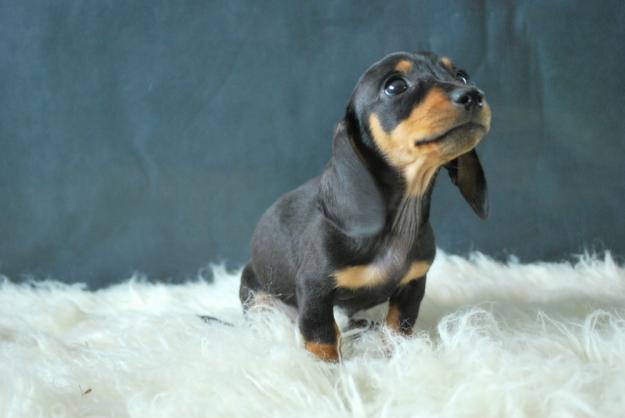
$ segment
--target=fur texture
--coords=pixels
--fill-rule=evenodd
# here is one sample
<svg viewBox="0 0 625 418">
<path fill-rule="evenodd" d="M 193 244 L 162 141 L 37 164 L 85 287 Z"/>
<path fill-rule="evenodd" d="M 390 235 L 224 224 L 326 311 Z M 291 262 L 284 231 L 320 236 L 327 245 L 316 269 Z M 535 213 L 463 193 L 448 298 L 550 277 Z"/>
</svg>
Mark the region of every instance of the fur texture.
<svg viewBox="0 0 625 418">
<path fill-rule="evenodd" d="M 620 417 L 625 410 L 625 268 L 606 254 L 602 258 L 583 256 L 576 263 L 538 264 L 498 263 L 478 253 L 468 259 L 439 253 L 429 274 L 428 287 L 413 338 L 398 337 L 383 329 L 353 330 L 342 334 L 343 363 L 328 365 L 304 350 L 296 326 L 288 316 L 279 311 L 254 312 L 244 321 L 237 296 L 238 273 L 215 268 L 213 283 L 203 278 L 182 285 L 154 284 L 137 278 L 104 290 L 89 292 L 80 285 L 66 285 L 50 281 L 20 286 L 5 280 L 0 289 L 0 417 L 23 417 L 311 417 L 394 417 Z M 234 327 L 199 320 L 197 314 L 209 314 L 234 323 Z M 380 319 L 385 309 L 377 309 L 369 314 Z"/>
</svg>

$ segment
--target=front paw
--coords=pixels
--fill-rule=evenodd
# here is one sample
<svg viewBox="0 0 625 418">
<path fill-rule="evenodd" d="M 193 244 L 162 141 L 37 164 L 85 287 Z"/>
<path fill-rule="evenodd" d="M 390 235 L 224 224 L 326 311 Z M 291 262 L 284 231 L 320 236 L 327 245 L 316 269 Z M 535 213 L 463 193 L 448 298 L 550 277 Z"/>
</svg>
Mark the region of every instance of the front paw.
<svg viewBox="0 0 625 418">
<path fill-rule="evenodd" d="M 400 309 L 394 305 L 390 305 L 387 316 L 385 322 L 387 327 L 397 333 L 403 335 L 408 336 L 412 334 L 413 327 L 407 319 L 403 319 L 401 313 Z"/>
<path fill-rule="evenodd" d="M 339 351 L 338 344 L 319 343 L 311 341 L 306 341 L 304 345 L 307 350 L 312 353 L 320 359 L 325 361 L 332 362 L 338 362 L 340 356 Z"/>
</svg>

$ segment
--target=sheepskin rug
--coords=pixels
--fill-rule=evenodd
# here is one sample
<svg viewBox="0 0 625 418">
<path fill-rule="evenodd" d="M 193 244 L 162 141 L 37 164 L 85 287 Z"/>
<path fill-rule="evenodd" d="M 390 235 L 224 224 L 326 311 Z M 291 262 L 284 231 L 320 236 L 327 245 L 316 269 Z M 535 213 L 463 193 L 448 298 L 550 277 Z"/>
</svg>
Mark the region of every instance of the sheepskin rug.
<svg viewBox="0 0 625 418">
<path fill-rule="evenodd" d="M 89 291 L 82 285 L 67 285 L 51 281 L 17 285 L 5 278 L 0 288 L 0 417 L 394 417 L 625 417 L 625 267 L 610 256 L 581 256 L 573 263 L 520 264 L 513 259 L 503 264 L 478 253 L 466 258 L 439 253 L 428 277 L 428 288 L 414 336 L 401 338 L 383 327 L 348 330 L 342 336 L 342 363 L 333 365 L 319 361 L 306 352 L 292 319 L 280 310 L 264 310 L 243 319 L 238 300 L 238 273 L 218 268 L 184 284 L 153 283 L 138 277 L 103 290 Z M 230 322 L 234 326 L 200 320 L 197 314 L 209 314 Z M 383 306 L 368 313 L 371 319 L 384 317 Z M 338 324 L 345 325 L 345 318 L 337 311 Z"/>
</svg>

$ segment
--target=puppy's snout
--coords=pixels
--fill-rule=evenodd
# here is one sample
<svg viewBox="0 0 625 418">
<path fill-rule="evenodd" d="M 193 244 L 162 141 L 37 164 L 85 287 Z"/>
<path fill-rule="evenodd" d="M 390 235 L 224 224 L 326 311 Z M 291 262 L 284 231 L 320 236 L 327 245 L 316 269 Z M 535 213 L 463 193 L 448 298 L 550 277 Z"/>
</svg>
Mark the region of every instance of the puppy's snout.
<svg viewBox="0 0 625 418">
<path fill-rule="evenodd" d="M 456 89 L 451 93 L 450 97 L 453 103 L 459 106 L 463 107 L 467 110 L 471 110 L 475 108 L 480 108 L 483 106 L 484 92 L 474 87 L 462 87 Z"/>
</svg>

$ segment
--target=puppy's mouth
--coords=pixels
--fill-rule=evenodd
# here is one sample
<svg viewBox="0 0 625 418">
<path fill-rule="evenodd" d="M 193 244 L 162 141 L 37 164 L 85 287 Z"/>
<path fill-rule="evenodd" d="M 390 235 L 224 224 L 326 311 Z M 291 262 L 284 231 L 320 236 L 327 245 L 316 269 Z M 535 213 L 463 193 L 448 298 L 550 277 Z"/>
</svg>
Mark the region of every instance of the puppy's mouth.
<svg viewBox="0 0 625 418">
<path fill-rule="evenodd" d="M 469 135 L 482 134 L 486 133 L 487 129 L 484 125 L 471 121 L 456 126 L 438 135 L 414 141 L 414 146 L 419 146 L 429 144 L 442 142 L 448 140 L 455 140 L 461 137 Z"/>
</svg>

